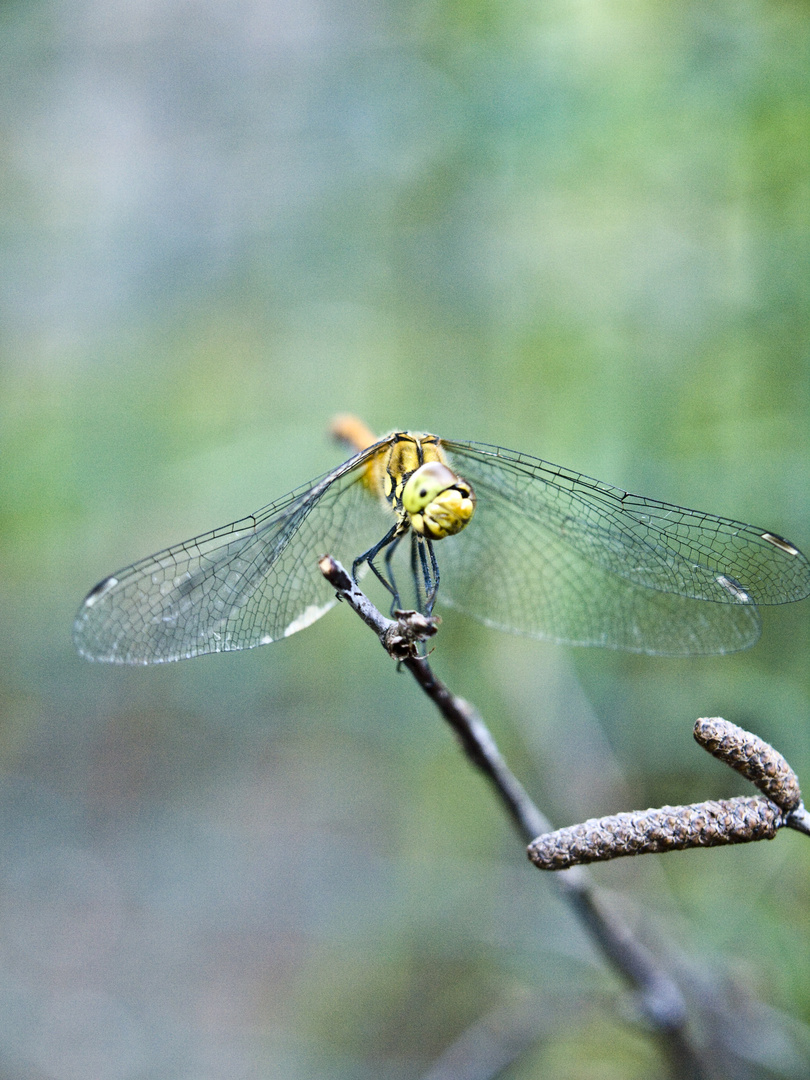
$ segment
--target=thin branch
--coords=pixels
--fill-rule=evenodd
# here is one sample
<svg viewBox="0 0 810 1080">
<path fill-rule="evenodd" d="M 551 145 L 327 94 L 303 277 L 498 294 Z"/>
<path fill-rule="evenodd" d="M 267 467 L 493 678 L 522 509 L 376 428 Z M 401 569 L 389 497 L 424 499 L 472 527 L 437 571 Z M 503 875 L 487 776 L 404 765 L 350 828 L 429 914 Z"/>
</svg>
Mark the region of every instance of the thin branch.
<svg viewBox="0 0 810 1080">
<path fill-rule="evenodd" d="M 794 829 L 807 835 L 810 835 L 810 812 L 801 804 L 788 815 L 785 824 Z"/>
<path fill-rule="evenodd" d="M 433 673 L 425 657 L 419 654 L 417 647 L 436 633 L 438 620 L 413 611 L 402 612 L 397 620 L 388 619 L 375 607 L 336 560 L 327 555 L 319 561 L 320 570 L 337 592 L 375 632 L 386 651 L 409 670 L 425 693 L 429 696 L 454 731 L 469 759 L 492 783 L 521 834 L 527 843 L 540 833 L 549 830 L 550 824 L 533 803 L 520 783 L 506 765 L 481 717 L 470 703 L 452 693 Z"/>
<path fill-rule="evenodd" d="M 438 620 L 426 618 L 416 612 L 405 612 L 395 621 L 382 615 L 337 561 L 327 554 L 318 562 L 322 573 L 335 589 L 339 599 L 345 600 L 376 634 L 386 652 L 408 669 L 454 730 L 468 758 L 487 777 L 526 843 L 550 828 L 549 823 L 508 768 L 481 717 L 469 703 L 451 693 L 447 687 L 434 676 L 425 657 L 419 654 L 419 645 L 435 633 Z M 672 1076 L 680 1080 L 702 1080 L 709 1075 L 686 1033 L 687 1012 L 683 996 L 673 979 L 658 965 L 650 952 L 634 937 L 629 928 L 601 904 L 584 870 L 576 867 L 554 877 L 559 892 L 615 970 L 632 989 L 640 1012 L 656 1033 L 669 1062 Z"/>
</svg>

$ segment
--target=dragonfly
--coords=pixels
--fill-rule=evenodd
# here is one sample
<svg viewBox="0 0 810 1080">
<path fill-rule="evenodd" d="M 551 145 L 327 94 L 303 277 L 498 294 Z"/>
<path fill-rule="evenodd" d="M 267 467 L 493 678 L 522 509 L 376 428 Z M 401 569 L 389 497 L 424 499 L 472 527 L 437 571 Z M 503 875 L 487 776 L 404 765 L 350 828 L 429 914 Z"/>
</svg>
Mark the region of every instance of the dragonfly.
<svg viewBox="0 0 810 1080">
<path fill-rule="evenodd" d="M 437 599 L 492 627 L 558 643 L 610 647 L 639 653 L 678 656 L 728 653 L 753 646 L 761 631 L 760 606 L 798 601 L 810 595 L 810 562 L 795 545 L 771 530 L 633 494 L 524 453 L 475 442 L 454 441 L 422 432 L 396 431 L 377 439 L 358 419 L 341 416 L 332 429 L 354 452 L 346 462 L 249 516 L 158 552 L 104 578 L 87 595 L 74 622 L 74 642 L 80 654 L 90 660 L 124 664 L 147 664 L 257 647 L 289 636 L 315 622 L 336 603 L 336 594 L 318 570 L 318 558 L 327 553 L 351 566 L 356 580 L 370 569 L 392 596 L 392 611 L 401 605 L 399 582 L 405 583 L 417 609 L 430 615 Z"/>
</svg>

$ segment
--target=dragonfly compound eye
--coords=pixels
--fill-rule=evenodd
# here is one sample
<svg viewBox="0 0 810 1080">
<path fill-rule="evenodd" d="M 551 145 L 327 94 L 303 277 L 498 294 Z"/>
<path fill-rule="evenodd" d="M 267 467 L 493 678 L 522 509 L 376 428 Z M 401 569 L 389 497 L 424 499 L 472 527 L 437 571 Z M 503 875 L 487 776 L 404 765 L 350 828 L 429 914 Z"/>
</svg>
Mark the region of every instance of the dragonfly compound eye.
<svg viewBox="0 0 810 1080">
<path fill-rule="evenodd" d="M 407 481 L 402 491 L 402 502 L 414 531 L 431 539 L 440 539 L 459 532 L 466 526 L 473 514 L 475 506 L 475 497 L 470 485 L 455 474 L 443 463 L 436 461 L 427 463 L 416 470 Z"/>
</svg>

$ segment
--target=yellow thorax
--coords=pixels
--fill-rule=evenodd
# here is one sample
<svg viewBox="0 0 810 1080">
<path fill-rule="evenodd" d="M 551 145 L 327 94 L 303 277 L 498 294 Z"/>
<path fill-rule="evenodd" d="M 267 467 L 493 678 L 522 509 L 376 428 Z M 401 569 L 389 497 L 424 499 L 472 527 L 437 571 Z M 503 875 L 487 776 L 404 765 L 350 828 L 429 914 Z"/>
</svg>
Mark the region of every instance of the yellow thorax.
<svg viewBox="0 0 810 1080">
<path fill-rule="evenodd" d="M 390 506 L 404 526 L 410 526 L 417 534 L 436 540 L 458 533 L 468 524 L 475 510 L 475 496 L 470 485 L 450 468 L 438 437 L 432 434 L 413 432 L 395 432 L 381 440 L 376 440 L 370 430 L 354 416 L 340 416 L 332 424 L 332 434 L 361 452 L 379 441 L 380 449 L 365 466 L 362 482 Z"/>
</svg>

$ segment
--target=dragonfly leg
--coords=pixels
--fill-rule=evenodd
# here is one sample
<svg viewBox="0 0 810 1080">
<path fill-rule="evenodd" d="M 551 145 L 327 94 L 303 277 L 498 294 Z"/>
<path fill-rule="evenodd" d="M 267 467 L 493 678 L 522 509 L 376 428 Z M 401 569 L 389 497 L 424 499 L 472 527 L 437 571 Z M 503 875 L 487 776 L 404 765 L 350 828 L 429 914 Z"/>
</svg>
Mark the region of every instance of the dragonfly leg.
<svg viewBox="0 0 810 1080">
<path fill-rule="evenodd" d="M 439 569 L 431 540 L 421 535 L 414 534 L 412 539 L 411 558 L 412 569 L 417 596 L 420 606 L 424 606 L 424 614 L 429 616 L 432 612 L 439 586 Z"/>
<path fill-rule="evenodd" d="M 391 614 L 401 606 L 398 590 L 397 590 L 391 565 L 391 560 L 398 544 L 404 534 L 401 530 L 401 524 L 398 523 L 384 536 L 382 540 L 355 560 L 352 567 L 352 575 L 356 582 L 359 567 L 365 562 L 392 597 Z M 384 559 L 388 578 L 376 567 L 374 560 L 383 549 L 387 549 Z"/>
<path fill-rule="evenodd" d="M 431 575 L 432 583 L 429 591 L 426 597 L 426 614 L 430 617 L 439 590 L 440 578 L 439 566 L 435 554 L 432 541 L 429 539 L 425 540 L 429 555 L 431 564 Z"/>
<path fill-rule="evenodd" d="M 395 537 L 387 547 L 384 559 L 387 577 L 387 584 L 393 596 L 390 612 L 392 617 L 402 608 L 402 604 L 396 582 L 392 564 L 392 560 L 400 540 L 404 534 L 400 533 L 400 535 Z M 376 568 L 372 567 L 377 574 Z M 376 576 L 380 577 L 379 572 Z"/>
</svg>

